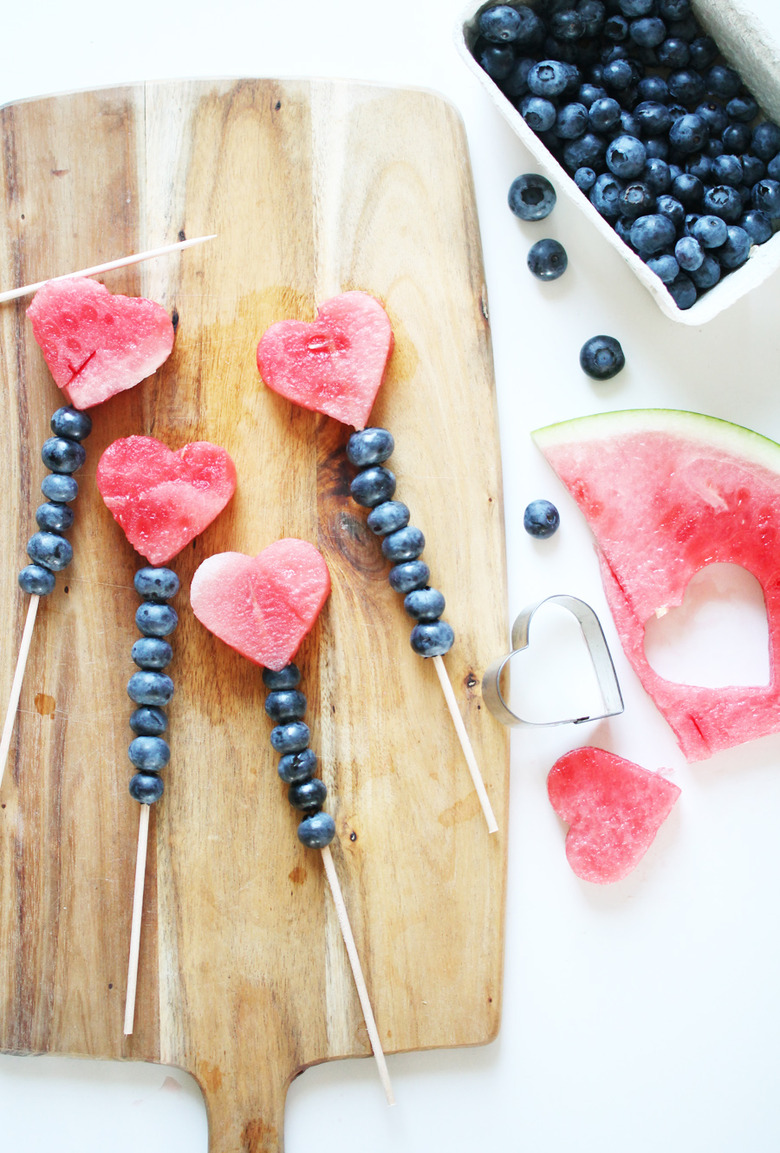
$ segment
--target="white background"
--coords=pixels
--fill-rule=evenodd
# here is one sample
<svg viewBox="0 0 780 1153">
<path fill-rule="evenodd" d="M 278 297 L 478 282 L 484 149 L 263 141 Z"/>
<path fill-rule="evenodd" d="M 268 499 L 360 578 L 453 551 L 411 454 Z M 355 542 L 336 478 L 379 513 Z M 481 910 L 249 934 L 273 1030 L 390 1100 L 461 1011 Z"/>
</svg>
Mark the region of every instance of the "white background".
<svg viewBox="0 0 780 1153">
<path fill-rule="evenodd" d="M 477 1147 L 550 1153 L 576 1148 L 581 1153 L 775 1153 L 780 1147 L 778 1052 L 780 1045 L 780 734 L 689 767 L 623 658 L 603 598 L 588 529 L 529 439 L 529 430 L 552 421 L 614 408 L 677 407 L 723 416 L 780 440 L 780 274 L 701 329 L 667 320 L 621 260 L 574 207 L 562 201 L 543 225 L 521 224 L 506 209 L 507 188 L 515 175 L 538 168 L 456 53 L 453 34 L 460 14 L 457 0 L 398 0 L 382 6 L 350 1 L 187 0 L 179 5 L 140 0 L 123 7 L 100 0 L 34 0 L 4 8 L 0 102 L 127 81 L 188 76 L 335 76 L 433 88 L 452 99 L 465 120 L 474 170 L 491 312 L 504 467 L 510 594 L 507 627 L 525 604 L 558 591 L 580 596 L 597 608 L 612 646 L 627 705 L 622 717 L 594 727 L 515 730 L 513 739 L 504 1017 L 499 1041 L 482 1049 L 403 1055 L 389 1060 L 398 1105 L 387 1110 L 371 1060 L 320 1066 L 295 1081 L 289 1094 L 285 1131 L 287 1152 L 464 1153 Z M 207 1153 L 206 1114 L 196 1085 L 177 1069 L 0 1056 L 0 1148 L 30 1153 L 145 1149 L 146 1153 Z M 577 880 L 563 856 L 564 828 L 546 800 L 545 776 L 558 755 L 582 743 L 596 743 L 672 777 L 683 789 L 679 803 L 642 863 L 627 880 L 604 889 Z M 739 587 L 712 612 L 734 611 L 708 628 L 679 656 L 728 682 L 766 678 L 766 645 L 746 591 Z M 585 338 L 610 332 L 623 342 L 628 366 L 614 381 L 595 385 L 578 370 L 578 351 Z M 542 285 L 526 271 L 526 250 L 541 234 L 560 238 L 569 253 L 569 270 L 558 282 Z M 521 528 L 524 504 L 543 495 L 561 507 L 562 529 L 549 542 L 532 541 Z M 772 0 L 750 0 L 776 40 L 780 40 L 780 11 Z M 546 647 L 562 663 L 567 646 L 556 643 Z"/>
</svg>

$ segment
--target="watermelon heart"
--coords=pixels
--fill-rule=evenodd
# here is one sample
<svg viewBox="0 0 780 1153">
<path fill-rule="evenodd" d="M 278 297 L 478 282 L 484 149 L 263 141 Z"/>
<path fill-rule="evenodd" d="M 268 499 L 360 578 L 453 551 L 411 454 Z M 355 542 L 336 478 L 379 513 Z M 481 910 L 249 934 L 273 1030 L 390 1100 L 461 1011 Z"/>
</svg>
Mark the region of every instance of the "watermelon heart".
<svg viewBox="0 0 780 1153">
<path fill-rule="evenodd" d="M 75 408 L 84 409 L 100 403 L 115 394 L 132 387 L 153 373 L 169 356 L 174 344 L 174 328 L 166 311 L 153 301 L 112 294 L 100 283 L 85 277 L 73 277 L 49 281 L 36 293 L 27 311 L 35 337 L 55 381 Z"/>
<path fill-rule="evenodd" d="M 669 410 L 632 410 L 581 418 L 538 430 L 533 437 L 583 512 L 595 537 L 605 592 L 623 648 L 641 682 L 671 726 L 686 757 L 692 762 L 780 729 L 780 531 L 780 445 L 743 427 L 699 414 Z M 713 564 L 734 564 L 753 574 L 763 589 L 769 637 L 770 684 L 717 687 L 677 684 L 658 675 L 649 664 L 644 644 L 647 622 L 681 604 L 692 576 Z"/>
<path fill-rule="evenodd" d="M 257 349 L 257 364 L 261 377 L 268 387 L 302 407 L 321 412 L 357 429 L 365 427 L 395 341 L 389 319 L 380 303 L 370 294 L 352 290 L 329 300 L 319 307 L 315 321 L 283 320 L 271 326 L 263 335 Z"/>
<path fill-rule="evenodd" d="M 680 794 L 680 789 L 668 780 L 616 755 L 596 747 L 583 747 L 566 754 L 555 763 L 548 776 L 548 794 L 554 809 L 569 826 L 565 848 L 567 858 L 576 875 L 587 881 L 603 884 L 618 881 L 632 871 L 647 851 Z"/>
<path fill-rule="evenodd" d="M 133 436 L 113 442 L 105 451 L 98 464 L 96 482 L 105 503 L 135 549 L 153 565 L 165 564 L 211 523 L 232 497 L 236 486 L 236 471 L 232 459 L 224 449 L 207 442 L 193 442 L 175 452 L 153 437 Z"/>
<path fill-rule="evenodd" d="M 320 552 L 312 544 L 293 538 L 285 538 L 272 544 L 255 557 L 233 552 L 217 554 L 204 561 L 195 572 L 191 584 L 191 606 L 196 616 L 212 633 L 255 663 L 277 672 L 291 662 L 304 638 L 312 628 L 329 594 L 331 586 L 328 568 Z"/>
</svg>

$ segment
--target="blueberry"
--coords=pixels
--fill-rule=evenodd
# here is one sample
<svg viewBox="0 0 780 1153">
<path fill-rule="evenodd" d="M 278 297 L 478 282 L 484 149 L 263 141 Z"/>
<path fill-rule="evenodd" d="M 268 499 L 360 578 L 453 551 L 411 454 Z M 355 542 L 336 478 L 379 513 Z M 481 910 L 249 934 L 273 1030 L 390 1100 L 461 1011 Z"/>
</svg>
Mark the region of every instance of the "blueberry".
<svg viewBox="0 0 780 1153">
<path fill-rule="evenodd" d="M 692 236 L 684 236 L 677 241 L 674 251 L 675 257 L 681 269 L 688 272 L 699 268 L 703 262 L 705 254 L 700 243 Z"/>
<path fill-rule="evenodd" d="M 668 192 L 672 179 L 669 165 L 663 158 L 649 156 L 641 179 L 655 196 Z"/>
<path fill-rule="evenodd" d="M 743 182 L 743 172 L 742 163 L 739 157 L 731 154 L 721 154 L 712 161 L 711 182 L 715 184 L 721 184 L 739 187 Z"/>
<path fill-rule="evenodd" d="M 301 752 L 308 746 L 310 735 L 309 727 L 303 721 L 296 721 L 276 726 L 271 730 L 270 739 L 273 747 L 279 754 L 287 754 Z"/>
<path fill-rule="evenodd" d="M 174 631 L 178 623 L 178 615 L 172 607 L 166 604 L 144 601 L 138 608 L 135 615 L 135 623 L 139 630 L 144 636 L 163 637 Z"/>
<path fill-rule="evenodd" d="M 140 705 L 149 705 L 158 708 L 163 707 L 169 703 L 174 693 L 174 684 L 170 677 L 163 673 L 157 671 L 143 670 L 132 675 L 129 679 L 127 687 L 128 694 L 133 701 Z"/>
<path fill-rule="evenodd" d="M 139 735 L 158 736 L 165 732 L 168 726 L 167 717 L 161 708 L 152 706 L 142 706 L 134 711 L 130 717 L 129 724 L 132 731 Z"/>
<path fill-rule="evenodd" d="M 297 810 L 311 813 L 320 810 L 327 796 L 327 788 L 321 779 L 314 777 L 306 780 L 291 784 L 288 789 L 288 801 Z"/>
<path fill-rule="evenodd" d="M 371 510 L 367 517 L 367 526 L 377 535 L 385 535 L 404 527 L 408 524 L 410 517 L 410 509 L 400 501 L 386 501 Z"/>
<path fill-rule="evenodd" d="M 596 100 L 606 98 L 607 94 L 605 89 L 599 85 L 587 82 L 580 86 L 577 94 L 580 103 L 589 109 Z"/>
<path fill-rule="evenodd" d="M 634 181 L 623 188 L 619 198 L 619 210 L 622 215 L 632 219 L 652 212 L 656 203 L 656 198 L 647 185 L 640 181 Z"/>
<path fill-rule="evenodd" d="M 637 92 L 639 101 L 652 101 L 666 104 L 669 98 L 668 86 L 665 79 L 659 75 L 647 75 L 640 80 L 637 86 Z"/>
<path fill-rule="evenodd" d="M 609 380 L 622 370 L 625 364 L 625 358 L 621 345 L 616 338 L 606 335 L 597 335 L 585 342 L 580 351 L 579 360 L 582 370 L 589 376 L 597 380 Z"/>
<path fill-rule="evenodd" d="M 669 142 L 680 154 L 689 155 L 700 152 L 705 148 L 709 138 L 709 131 L 706 123 L 702 117 L 694 113 L 687 113 L 675 120 L 669 130 Z"/>
<path fill-rule="evenodd" d="M 765 176 L 775 179 L 780 179 L 780 167 L 777 163 L 779 158 L 775 158 L 767 164 L 759 158 L 745 152 L 741 157 L 742 172 L 744 183 L 751 187 Z"/>
<path fill-rule="evenodd" d="M 729 118 L 721 102 L 714 100 L 706 100 L 696 107 L 695 111 L 705 122 L 711 137 L 720 137 L 729 123 Z"/>
<path fill-rule="evenodd" d="M 667 78 L 668 89 L 671 97 L 687 107 L 694 106 L 700 102 L 707 91 L 705 83 L 698 70 L 690 68 L 683 68 L 671 72 Z"/>
<path fill-rule="evenodd" d="M 739 267 L 747 261 L 752 241 L 749 232 L 737 225 L 729 225 L 727 240 L 715 253 L 722 268 L 732 270 Z"/>
<path fill-rule="evenodd" d="M 671 247 L 674 243 L 676 238 L 676 230 L 672 221 L 666 216 L 661 213 L 655 213 L 637 218 L 631 226 L 630 235 L 632 245 L 640 255 L 653 255 Z"/>
<path fill-rule="evenodd" d="M 563 63 L 557 60 L 542 60 L 531 69 L 528 75 L 528 87 L 532 94 L 548 99 L 560 95 L 566 88 L 568 81 L 568 75 Z"/>
<path fill-rule="evenodd" d="M 752 149 L 752 144 L 750 128 L 747 124 L 736 122 L 738 123 L 732 123 L 723 131 L 721 139 L 724 151 L 734 154 L 740 154 Z"/>
<path fill-rule="evenodd" d="M 621 106 L 616 99 L 607 96 L 594 101 L 589 108 L 589 121 L 594 132 L 606 132 L 620 123 Z"/>
<path fill-rule="evenodd" d="M 416 620 L 425 621 L 432 621 L 438 619 L 445 608 L 445 599 L 442 593 L 435 589 L 428 587 L 410 591 L 404 599 L 404 607 L 406 612 Z"/>
<path fill-rule="evenodd" d="M 715 63 L 708 71 L 705 76 L 706 90 L 709 94 L 716 96 L 726 101 L 730 100 L 739 94 L 741 87 L 741 80 L 739 74 L 734 70 L 725 65 Z"/>
<path fill-rule="evenodd" d="M 161 602 L 171 598 L 178 592 L 180 585 L 179 579 L 175 572 L 167 568 L 149 566 L 137 570 L 134 577 L 134 586 L 137 593 L 147 601 Z"/>
<path fill-rule="evenodd" d="M 739 221 L 739 225 L 749 233 L 754 243 L 759 244 L 765 243 L 773 234 L 772 224 L 764 212 L 753 208 L 746 211 Z"/>
<path fill-rule="evenodd" d="M 55 436 L 47 439 L 42 446 L 41 455 L 43 462 L 52 473 L 70 474 L 82 467 L 86 459 L 86 451 L 82 445 L 74 440 Z"/>
<path fill-rule="evenodd" d="M 396 485 L 396 479 L 394 474 L 383 466 L 378 465 L 367 467 L 356 475 L 350 485 L 350 491 L 354 501 L 364 507 L 373 508 L 382 503 L 391 499 L 395 491 Z"/>
<path fill-rule="evenodd" d="M 382 428 L 371 427 L 356 432 L 351 435 L 347 444 L 346 453 L 349 460 L 355 466 L 361 468 L 371 465 L 381 464 L 391 456 L 394 450 L 394 439 L 389 431 Z"/>
<path fill-rule="evenodd" d="M 617 6 L 624 16 L 631 18 L 635 18 L 647 15 L 653 10 L 655 0 L 618 0 Z"/>
<path fill-rule="evenodd" d="M 501 83 L 502 90 L 509 98 L 514 103 L 528 92 L 527 76 L 535 61 L 530 58 L 521 58 L 516 60 L 508 75 Z"/>
<path fill-rule="evenodd" d="M 512 46 L 505 44 L 484 43 L 477 51 L 477 60 L 486 73 L 495 81 L 499 83 L 508 77 L 512 69 L 515 58 Z"/>
<path fill-rule="evenodd" d="M 681 272 L 676 279 L 667 286 L 668 290 L 674 299 L 677 306 L 682 310 L 686 310 L 694 304 L 697 298 L 697 290 L 695 285 L 689 276 Z"/>
<path fill-rule="evenodd" d="M 301 675 L 297 666 L 292 662 L 279 671 L 263 668 L 262 679 L 266 687 L 272 690 L 280 690 L 293 689 L 300 683 Z"/>
<path fill-rule="evenodd" d="M 64 532 L 72 526 L 74 519 L 74 511 L 63 503 L 51 502 L 39 506 L 36 512 L 36 521 L 40 529 L 56 532 Z"/>
<path fill-rule="evenodd" d="M 592 168 L 585 166 L 576 170 L 573 178 L 578 188 L 585 193 L 588 193 L 593 186 L 596 180 L 596 173 Z"/>
<path fill-rule="evenodd" d="M 657 101 L 641 101 L 634 109 L 633 114 L 638 122 L 640 131 L 643 138 L 657 136 L 668 131 L 671 121 L 671 116 L 665 104 Z"/>
<path fill-rule="evenodd" d="M 439 620 L 431 622 L 421 622 L 414 626 L 410 638 L 411 646 L 416 653 L 424 657 L 442 656 L 451 648 L 454 641 L 454 632 L 447 622 Z"/>
<path fill-rule="evenodd" d="M 771 220 L 777 219 L 780 215 L 780 182 L 773 179 L 766 178 L 755 183 L 752 189 L 751 196 L 752 207 L 761 210 Z"/>
<path fill-rule="evenodd" d="M 690 64 L 690 47 L 683 38 L 668 36 L 658 45 L 657 52 L 658 63 L 663 67 L 673 70 L 683 69 Z"/>
<path fill-rule="evenodd" d="M 718 54 L 718 46 L 710 36 L 702 34 L 696 34 L 689 38 L 690 66 L 700 70 L 708 68 L 715 60 Z"/>
<path fill-rule="evenodd" d="M 278 766 L 278 774 L 281 780 L 287 784 L 296 783 L 311 778 L 316 770 L 317 758 L 312 749 L 307 747 L 299 752 L 287 754 L 281 757 Z"/>
<path fill-rule="evenodd" d="M 563 40 L 577 40 L 583 36 L 585 24 L 582 14 L 574 8 L 565 8 L 557 11 L 552 11 L 549 18 L 549 26 L 553 35 Z"/>
<path fill-rule="evenodd" d="M 323 848 L 331 842 L 335 835 L 335 823 L 330 814 L 320 811 L 307 817 L 299 824 L 297 832 L 298 839 L 305 847 L 319 849 Z"/>
<path fill-rule="evenodd" d="M 528 269 L 539 279 L 545 281 L 555 280 L 565 272 L 568 261 L 567 254 L 561 243 L 548 237 L 535 243 L 529 251 L 527 259 Z"/>
<path fill-rule="evenodd" d="M 568 171 L 573 172 L 582 167 L 589 167 L 600 171 L 603 166 L 603 160 L 606 149 L 606 140 L 596 133 L 588 132 L 576 140 L 567 142 L 563 150 L 563 161 Z"/>
<path fill-rule="evenodd" d="M 479 18 L 478 27 L 480 34 L 490 41 L 497 43 L 510 43 L 514 41 L 521 29 L 522 21 L 516 9 L 508 5 L 498 5 L 482 12 Z"/>
<path fill-rule="evenodd" d="M 646 263 L 648 268 L 656 274 L 663 283 L 667 284 L 674 280 L 679 273 L 680 269 L 676 259 L 671 253 L 665 253 L 658 256 L 649 258 Z"/>
<path fill-rule="evenodd" d="M 168 764 L 170 759 L 170 748 L 166 741 L 159 737 L 151 736 L 136 736 L 128 747 L 128 757 L 137 768 L 146 772 L 158 772 Z"/>
<path fill-rule="evenodd" d="M 613 14 L 605 22 L 603 29 L 604 38 L 614 43 L 621 43 L 628 38 L 629 30 L 629 24 L 623 15 Z"/>
<path fill-rule="evenodd" d="M 729 118 L 733 121 L 751 123 L 757 116 L 759 111 L 759 107 L 757 102 L 751 94 L 747 93 L 742 93 L 735 96 L 729 100 L 726 106 L 726 112 Z"/>
<path fill-rule="evenodd" d="M 301 719 L 305 714 L 307 702 L 304 694 L 297 690 L 278 690 L 270 692 L 267 696 L 265 702 L 265 710 L 268 717 L 278 724 Z"/>
<path fill-rule="evenodd" d="M 639 176 L 645 167 L 647 156 L 645 146 L 637 137 L 626 135 L 621 135 L 612 140 L 606 149 L 606 163 L 611 172 L 617 176 L 626 179 L 631 179 Z"/>
<path fill-rule="evenodd" d="M 667 217 L 673 225 L 675 232 L 682 227 L 685 216 L 685 207 L 676 197 L 668 194 L 663 194 L 658 197 L 656 203 L 656 212 Z"/>
<path fill-rule="evenodd" d="M 560 516 L 558 510 L 549 500 L 537 499 L 527 505 L 524 512 L 523 523 L 525 529 L 529 534 L 541 538 L 546 538 L 552 535 L 558 529 L 560 522 Z"/>
<path fill-rule="evenodd" d="M 67 503 L 73 501 L 78 493 L 78 482 L 70 475 L 54 473 L 45 477 L 41 484 L 41 491 L 48 500 L 59 503 Z"/>
<path fill-rule="evenodd" d="M 406 594 L 415 589 L 423 587 L 427 584 L 430 576 L 430 571 L 427 564 L 419 560 L 411 561 L 397 564 L 389 571 L 388 578 L 391 588 L 399 594 Z"/>
<path fill-rule="evenodd" d="M 129 786 L 130 795 L 139 803 L 149 805 L 159 800 L 164 793 L 164 783 L 160 777 L 155 774 L 140 772 L 132 776 Z"/>
<path fill-rule="evenodd" d="M 690 0 L 658 0 L 657 7 L 660 16 L 667 20 L 679 20 L 683 19 L 689 15 L 691 10 Z"/>
<path fill-rule="evenodd" d="M 724 243 L 727 237 L 727 225 L 721 217 L 713 215 L 701 215 L 692 227 L 691 233 L 705 249 L 717 248 Z"/>
<path fill-rule="evenodd" d="M 614 220 L 621 214 L 621 196 L 623 189 L 623 183 L 610 173 L 602 173 L 597 177 L 594 185 L 589 194 L 589 199 L 598 212 L 606 219 Z"/>
<path fill-rule="evenodd" d="M 92 421 L 88 414 L 69 406 L 65 406 L 56 410 L 50 419 L 50 427 L 53 434 L 57 437 L 64 437 L 79 441 L 83 440 L 90 434 L 92 427 Z"/>
<path fill-rule="evenodd" d="M 632 21 L 629 27 L 629 35 L 632 40 L 641 47 L 647 47 L 651 48 L 658 47 L 666 38 L 666 26 L 663 20 L 656 16 L 646 16 Z"/>
<path fill-rule="evenodd" d="M 166 641 L 157 637 L 143 637 L 135 642 L 132 647 L 131 654 L 133 660 L 141 669 L 154 669 L 159 670 L 165 668 L 171 662 L 173 655 L 172 646 Z"/>
<path fill-rule="evenodd" d="M 523 98 L 519 110 L 524 120 L 535 133 L 542 133 L 553 127 L 557 116 L 555 105 L 548 99 L 535 95 L 530 95 Z"/>
<path fill-rule="evenodd" d="M 44 596 L 52 592 L 55 586 L 55 577 L 51 570 L 38 564 L 30 564 L 21 570 L 18 576 L 18 583 L 23 592 L 33 595 Z"/>
<path fill-rule="evenodd" d="M 385 536 L 382 542 L 382 550 L 384 557 L 395 564 L 414 560 L 419 557 L 425 546 L 425 539 L 423 533 L 418 529 L 412 526 L 407 526 Z"/>
<path fill-rule="evenodd" d="M 719 216 L 728 224 L 736 223 L 743 212 L 742 200 L 737 190 L 727 185 L 716 185 L 705 190 L 702 203 L 705 213 Z"/>
<path fill-rule="evenodd" d="M 27 552 L 33 563 L 56 572 L 65 568 L 71 561 L 73 557 L 73 550 L 69 541 L 57 533 L 46 531 L 41 531 L 34 534 L 27 543 Z"/>
<path fill-rule="evenodd" d="M 721 276 L 721 267 L 714 255 L 706 254 L 702 263 L 699 268 L 691 271 L 688 275 L 697 288 L 701 291 L 705 291 L 713 287 L 719 280 Z"/>
<path fill-rule="evenodd" d="M 693 155 L 686 163 L 685 168 L 687 174 L 695 177 L 704 185 L 712 182 L 712 174 L 714 166 L 714 161 L 708 154 L 703 153 Z"/>
<path fill-rule="evenodd" d="M 703 196 L 704 188 L 701 180 L 694 173 L 683 172 L 673 178 L 671 189 L 673 195 L 685 207 L 689 208 L 699 204 Z"/>
<path fill-rule="evenodd" d="M 601 0 L 579 0 L 578 10 L 583 22 L 583 36 L 594 37 L 601 31 L 605 18 L 605 8 Z"/>
<path fill-rule="evenodd" d="M 623 92 L 628 89 L 633 79 L 633 71 L 629 62 L 622 58 L 617 58 L 604 65 L 602 72 L 602 82 L 608 91 Z"/>
<path fill-rule="evenodd" d="M 556 193 L 550 181 L 542 175 L 527 173 L 516 178 L 511 184 L 508 195 L 508 204 L 511 211 L 522 220 L 535 221 L 548 217 L 556 202 Z"/>
</svg>

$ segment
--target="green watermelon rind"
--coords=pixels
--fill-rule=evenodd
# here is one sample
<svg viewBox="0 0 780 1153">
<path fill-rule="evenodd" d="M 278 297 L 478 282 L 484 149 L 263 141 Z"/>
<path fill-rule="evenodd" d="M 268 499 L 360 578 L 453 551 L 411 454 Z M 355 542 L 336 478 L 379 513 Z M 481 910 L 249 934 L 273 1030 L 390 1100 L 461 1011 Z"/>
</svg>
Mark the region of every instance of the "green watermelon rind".
<svg viewBox="0 0 780 1153">
<path fill-rule="evenodd" d="M 780 475 L 780 444 L 765 436 L 733 422 L 692 411 L 655 408 L 618 410 L 575 418 L 541 427 L 530 434 L 542 452 L 548 447 L 591 440 L 637 431 L 664 432 L 680 437 L 699 440 L 711 447 L 730 452 Z"/>
<path fill-rule="evenodd" d="M 605 594 L 623 649 L 637 676 L 673 730 L 687 760 L 701 760 L 718 751 L 780 731 L 780 444 L 741 425 L 699 413 L 672 409 L 632 409 L 576 418 L 537 429 L 531 436 L 582 511 L 594 535 Z M 689 577 L 717 560 L 740 564 L 758 579 L 764 593 L 769 636 L 770 680 L 769 685 L 710 688 L 667 681 L 651 668 L 644 652 L 644 627 L 652 614 L 681 603 Z M 666 501 L 670 510 L 685 510 L 687 476 L 673 467 L 659 505 L 656 488 L 640 487 L 654 448 L 642 453 L 643 435 L 668 437 L 667 456 L 680 452 L 682 465 L 701 449 L 701 462 L 713 461 L 713 485 L 692 486 L 684 537 L 674 535 L 663 506 Z M 603 460 L 596 455 L 588 462 L 588 446 L 604 443 Z M 635 455 L 622 458 L 620 441 L 623 436 L 635 440 L 625 451 Z M 765 517 L 767 499 L 774 510 L 769 521 L 756 521 L 759 512 Z M 642 530 L 642 510 L 656 518 Z M 737 483 L 751 495 L 748 503 L 733 487 Z M 625 510 L 619 499 L 620 490 L 627 493 Z M 725 468 L 724 488 L 717 474 Z M 666 535 L 657 538 L 653 524 Z M 737 480 L 728 474 L 738 469 Z"/>
</svg>

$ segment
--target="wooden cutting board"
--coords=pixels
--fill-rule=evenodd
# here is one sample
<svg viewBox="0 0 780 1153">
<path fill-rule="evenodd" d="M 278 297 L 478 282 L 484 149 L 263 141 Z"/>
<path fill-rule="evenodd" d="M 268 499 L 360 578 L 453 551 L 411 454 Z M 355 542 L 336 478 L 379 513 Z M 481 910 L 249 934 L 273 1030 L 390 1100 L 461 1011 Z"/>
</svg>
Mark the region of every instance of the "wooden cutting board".
<svg viewBox="0 0 780 1153">
<path fill-rule="evenodd" d="M 153 378 L 95 408 L 73 531 L 74 561 L 39 611 L 0 808 L 0 1050 L 157 1061 L 185 1068 L 197 1078 L 207 1101 L 212 1153 L 282 1149 L 284 1097 L 291 1078 L 311 1063 L 370 1051 L 319 854 L 301 848 L 271 748 L 260 670 L 206 633 L 188 609 L 189 578 L 204 557 L 224 549 L 254 554 L 282 535 L 318 543 L 330 567 L 334 592 L 299 656 L 312 730 L 338 831 L 333 850 L 386 1052 L 485 1043 L 496 1035 L 500 1016 L 506 859 L 507 735 L 480 703 L 481 672 L 507 645 L 500 467 L 487 309 L 469 163 L 461 120 L 436 94 L 341 82 L 218 80 L 140 84 L 19 103 L 1 110 L 3 217 L 0 233 L 0 287 L 29 283 L 187 237 L 217 233 L 206 245 L 103 276 L 110 290 L 158 299 L 178 322 L 174 354 Z M 389 585 L 379 546 L 349 495 L 344 425 L 292 406 L 262 386 L 254 363 L 257 339 L 278 318 L 313 318 L 316 302 L 356 287 L 379 296 L 391 316 L 397 344 L 371 420 L 393 430 L 398 493 L 425 534 L 432 584 L 443 590 L 457 641 L 445 661 L 502 830 L 489 837 L 432 665 L 409 649 L 410 621 Z M 166 794 L 152 815 L 136 1031 L 124 1040 L 122 1026 L 138 807 L 127 794 L 130 649 L 136 636 L 133 573 L 140 563 L 95 491 L 94 474 L 102 450 L 118 436 L 153 434 L 173 448 L 204 438 L 228 448 L 238 468 L 238 493 L 222 516 L 173 562 L 180 578 Z M 3 417 L 0 438 L 6 476 L 1 501 L 2 700 L 6 701 L 28 599 L 16 587 L 45 471 L 38 454 L 60 396 L 32 337 L 23 301 L 0 307 Z"/>
</svg>

